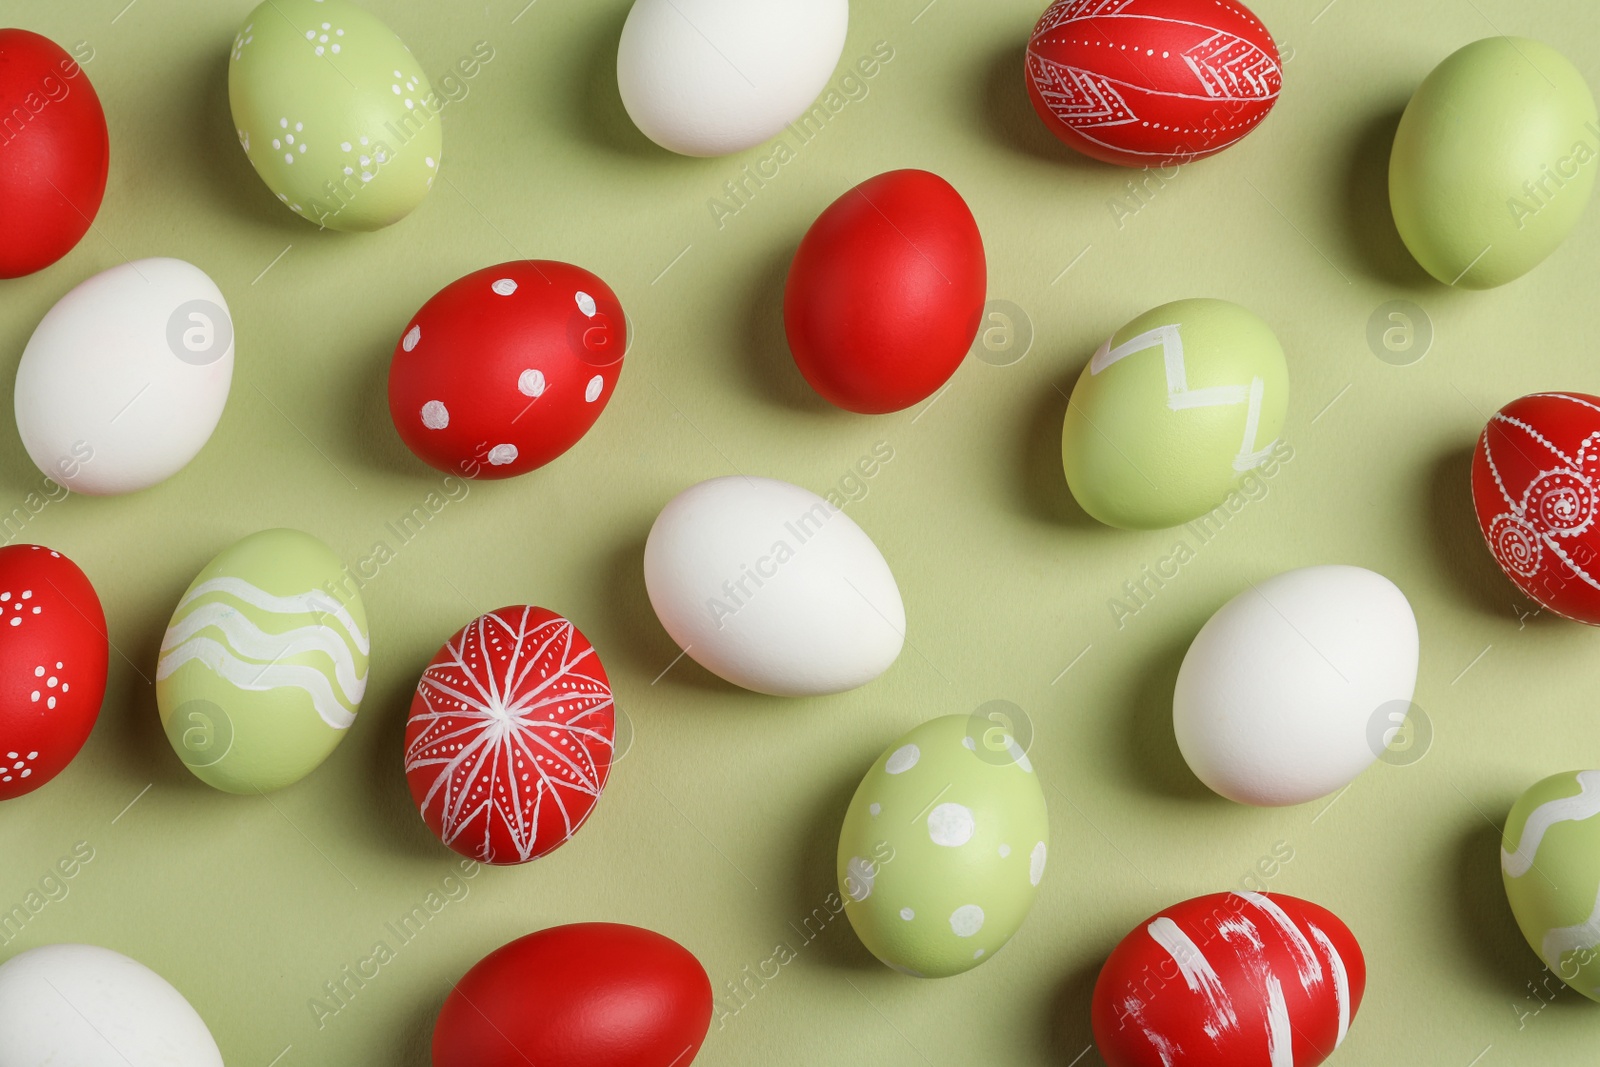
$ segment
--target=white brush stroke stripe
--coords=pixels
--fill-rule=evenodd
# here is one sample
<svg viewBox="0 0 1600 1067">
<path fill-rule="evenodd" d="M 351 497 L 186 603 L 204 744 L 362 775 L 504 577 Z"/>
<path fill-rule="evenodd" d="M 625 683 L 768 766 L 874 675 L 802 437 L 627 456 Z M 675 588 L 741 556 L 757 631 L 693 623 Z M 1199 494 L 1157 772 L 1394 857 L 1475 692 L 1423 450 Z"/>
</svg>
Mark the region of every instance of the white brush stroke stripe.
<svg viewBox="0 0 1600 1067">
<path fill-rule="evenodd" d="M 1580 787 L 1580 793 L 1541 804 L 1529 814 L 1514 852 L 1501 849 L 1502 869 L 1507 876 L 1514 878 L 1523 876 L 1532 868 L 1536 854 L 1546 833 L 1557 823 L 1586 820 L 1600 813 L 1600 769 L 1577 772 L 1576 779 Z"/>
<path fill-rule="evenodd" d="M 1335 1050 L 1347 1036 L 1350 1019 L 1350 997 L 1348 975 L 1342 959 L 1331 939 L 1316 925 L 1308 921 L 1308 927 L 1317 943 L 1326 951 L 1333 975 L 1338 1011 L 1338 1028 L 1335 1043 Z"/>
<path fill-rule="evenodd" d="M 203 582 L 186 593 L 177 606 L 177 611 L 200 597 L 217 592 L 225 593 L 263 610 L 278 614 L 296 614 L 311 613 L 331 616 L 343 626 L 355 644 L 364 655 L 370 654 L 370 644 L 367 636 L 342 603 L 326 591 L 315 589 L 289 597 L 280 597 L 269 593 L 237 577 L 222 576 Z"/>
<path fill-rule="evenodd" d="M 1310 942 L 1284 911 L 1274 902 L 1263 894 L 1252 892 L 1236 893 L 1272 919 L 1275 925 L 1281 929 L 1300 958 L 1298 966 L 1299 976 L 1303 987 L 1308 993 L 1312 984 L 1320 984 L 1323 979 L 1323 968 Z"/>
<path fill-rule="evenodd" d="M 1238 1028 L 1238 1018 L 1230 998 L 1215 970 L 1195 943 L 1172 919 L 1161 915 L 1147 926 L 1148 935 L 1166 951 L 1177 965 L 1189 989 L 1202 995 L 1208 1004 L 1216 1031 Z"/>
<path fill-rule="evenodd" d="M 161 648 L 163 653 L 180 646 L 208 627 L 221 631 L 233 652 L 240 657 L 264 663 L 274 662 L 292 655 L 315 652 L 326 655 L 332 663 L 336 679 L 348 704 L 358 704 L 364 692 L 366 674 L 357 674 L 354 658 L 346 641 L 329 626 L 310 625 L 278 633 L 269 633 L 260 629 L 253 621 L 226 602 L 212 601 L 200 605 L 167 630 Z"/>
<path fill-rule="evenodd" d="M 1569 926 L 1549 929 L 1541 941 L 1541 955 L 1548 967 L 1564 977 L 1568 972 L 1561 967 L 1561 957 L 1567 953 L 1577 951 L 1592 952 L 1600 943 L 1600 892 L 1597 892 L 1595 903 L 1588 918 L 1583 922 Z"/>
<path fill-rule="evenodd" d="M 326 676 L 319 670 L 305 665 L 280 663 L 265 665 L 245 662 L 236 658 L 221 644 L 208 638 L 196 637 L 163 656 L 158 663 L 156 680 L 164 680 L 188 662 L 197 661 L 238 688 L 253 692 L 264 692 L 279 688 L 297 688 L 308 694 L 319 717 L 331 728 L 345 730 L 354 723 L 356 714 L 339 703 Z M 364 680 L 358 687 L 364 695 Z"/>
<path fill-rule="evenodd" d="M 1292 1036 L 1292 1027 L 1281 985 L 1276 976 L 1268 976 L 1266 983 L 1268 998 L 1268 1032 L 1267 1036 L 1270 1067 L 1294 1067 Z"/>
</svg>

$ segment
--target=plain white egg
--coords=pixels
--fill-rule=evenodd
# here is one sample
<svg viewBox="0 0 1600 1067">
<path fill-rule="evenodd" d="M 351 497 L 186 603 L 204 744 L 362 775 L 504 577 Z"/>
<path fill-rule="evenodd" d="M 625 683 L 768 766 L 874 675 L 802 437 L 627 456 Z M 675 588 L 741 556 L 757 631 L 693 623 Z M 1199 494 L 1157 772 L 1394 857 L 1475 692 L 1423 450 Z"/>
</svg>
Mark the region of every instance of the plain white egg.
<svg viewBox="0 0 1600 1067">
<path fill-rule="evenodd" d="M 662 147 L 688 156 L 718 156 L 741 151 L 769 140 L 802 115 L 824 89 L 841 56 L 848 28 L 848 0 L 636 0 L 625 23 L 618 53 L 618 81 L 624 106 L 640 130 Z"/>
<path fill-rule="evenodd" d="M 0 966 L 0 1067 L 219 1067 L 223 1065 L 221 1053 L 201 1017 L 175 988 L 143 964 L 108 949 L 85 945 L 65 944 L 40 947 L 21 953 Z"/>
<path fill-rule="evenodd" d="M 72 491 L 100 495 L 132 492 L 157 484 L 186 466 L 207 442 L 220 419 L 230 388 L 234 357 L 232 320 L 220 290 L 202 270 L 180 259 L 154 258 L 128 262 L 89 278 L 63 296 L 42 319 L 23 352 L 16 376 L 15 409 L 19 432 L 29 456 L 44 474 Z"/>
<path fill-rule="evenodd" d="M 902 599 L 888 564 L 865 532 L 841 510 L 803 488 L 772 479 L 732 476 L 696 484 L 670 501 L 653 524 L 645 550 L 645 579 L 650 600 L 665 629 L 686 653 L 718 676 L 753 691 L 786 696 L 829 694 L 855 688 L 881 675 L 895 661 L 904 643 L 905 615 Z"/>
<path fill-rule="evenodd" d="M 1415 694 L 1420 641 L 1415 616 L 1404 594 L 1388 578 L 1356 566 L 1328 565 L 1289 571 L 1251 586 L 1219 609 L 1200 631 L 1185 656 L 1176 685 L 1172 712 L 1178 744 L 1190 768 L 1206 785 L 1223 796 L 1241 803 L 1278 806 L 1307 802 L 1343 788 L 1377 759 Z"/>
</svg>

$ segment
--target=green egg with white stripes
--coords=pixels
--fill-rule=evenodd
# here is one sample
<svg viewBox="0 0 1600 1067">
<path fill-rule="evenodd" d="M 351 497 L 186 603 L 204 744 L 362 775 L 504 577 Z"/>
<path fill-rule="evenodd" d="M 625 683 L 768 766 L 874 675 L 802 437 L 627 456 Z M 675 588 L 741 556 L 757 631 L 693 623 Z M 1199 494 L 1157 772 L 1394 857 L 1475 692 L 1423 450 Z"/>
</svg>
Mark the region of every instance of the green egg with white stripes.
<svg viewBox="0 0 1600 1067">
<path fill-rule="evenodd" d="M 1567 771 L 1544 779 L 1527 790 L 1514 804 L 1505 824 L 1500 855 L 1503 879 L 1510 907 L 1525 939 L 1546 966 L 1579 994 L 1600 1002 L 1600 770 Z"/>
<path fill-rule="evenodd" d="M 1285 354 L 1269 325 L 1238 304 L 1216 299 L 1185 299 L 1154 308 L 1118 329 L 1094 354 L 1073 388 L 1063 425 L 1062 456 L 1066 479 L 1075 499 L 1089 516 L 1112 527 L 1142 530 L 1166 529 L 1193 522 L 1220 527 L 1248 501 L 1264 493 L 1264 483 L 1293 453 L 1280 438 L 1288 409 L 1289 377 Z"/>
<path fill-rule="evenodd" d="M 164 731 L 178 757 L 197 778 L 220 791 L 237 794 L 267 793 L 291 785 L 312 772 L 331 754 L 354 723 L 367 684 L 370 643 L 367 619 L 357 588 L 338 556 L 318 539 L 295 529 L 271 529 L 252 534 L 221 552 L 198 575 L 180 599 L 163 638 L 156 670 L 157 705 Z"/>
</svg>

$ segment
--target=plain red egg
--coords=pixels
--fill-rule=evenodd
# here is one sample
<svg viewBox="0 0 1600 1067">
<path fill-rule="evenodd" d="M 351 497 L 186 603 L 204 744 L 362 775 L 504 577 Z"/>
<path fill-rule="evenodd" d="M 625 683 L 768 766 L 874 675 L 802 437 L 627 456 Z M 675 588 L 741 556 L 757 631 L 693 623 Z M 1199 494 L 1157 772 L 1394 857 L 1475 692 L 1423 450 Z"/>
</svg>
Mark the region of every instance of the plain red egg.
<svg viewBox="0 0 1600 1067">
<path fill-rule="evenodd" d="M 1591 625 L 1600 625 L 1600 467 L 1600 397 L 1577 393 L 1543 393 L 1523 397 L 1503 407 L 1489 422 L 1478 440 L 1472 467 L 1472 492 L 1479 525 L 1496 563 L 1521 590 L 1548 611 Z"/>
<path fill-rule="evenodd" d="M 1115 948 L 1102 969 L 1093 994 L 1091 1020 L 1096 1044 L 1108 1067 L 1268 1067 L 1279 1064 L 1318 1067 L 1344 1039 L 1362 1000 L 1366 974 L 1364 958 L 1353 935 L 1336 916 L 1315 904 L 1279 893 L 1230 892 L 1198 897 L 1172 906 L 1145 920 Z"/>
<path fill-rule="evenodd" d="M 87 232 L 100 207 L 106 184 L 109 161 L 108 133 L 102 105 L 86 73 L 72 56 L 47 38 L 23 29 L 0 29 L 0 278 L 15 278 L 41 270 L 65 256 Z"/>
<path fill-rule="evenodd" d="M 837 407 L 874 415 L 901 410 L 928 398 L 952 376 L 971 347 L 981 321 L 988 282 L 981 232 L 964 199 L 944 178 L 918 169 L 882 174 L 855 187 L 826 209 L 805 235 L 790 270 L 785 293 L 784 322 L 790 349 L 800 371 L 817 392 Z"/>
<path fill-rule="evenodd" d="M 424 671 L 412 703 L 405 736 L 405 770 L 410 791 L 426 825 L 445 844 L 462 855 L 491 865 L 513 865 L 539 858 L 564 844 L 589 818 L 609 778 L 615 730 L 615 710 L 608 678 L 594 647 L 570 621 L 541 607 L 513 606 L 480 616 L 452 637 Z"/>
<path fill-rule="evenodd" d="M 1281 57 L 1270 33 L 1248 8 L 1231 0 L 1055 0 L 1037 23 L 1027 49 L 1024 72 L 1031 101 L 1046 126 L 1067 145 L 1095 159 L 1124 166 L 1161 168 L 1203 158 L 1227 148 L 1255 129 L 1270 111 L 1282 89 Z"/>
<path fill-rule="evenodd" d="M 401 438 L 418 457 L 438 469 L 466 478 L 498 479 L 523 474 L 549 463 L 572 447 L 594 424 L 615 390 L 627 344 L 627 326 L 619 299 L 601 279 L 580 267 L 558 262 L 529 260 L 507 263 L 477 271 L 451 283 L 427 302 L 408 325 L 394 351 L 389 374 L 390 413 Z"/>
<path fill-rule="evenodd" d="M 60 553 L 40 546 L 18 545 L 0 548 L 0 802 L 27 794 L 53 779 L 75 758 L 93 729 L 103 701 L 108 667 L 108 640 L 103 610 L 91 582 L 75 564 Z"/>
<path fill-rule="evenodd" d="M 609 923 L 584 923 L 546 929 L 511 942 L 485 957 L 459 981 L 446 1001 L 433 1032 L 432 1067 L 689 1067 L 704 1041 L 712 1014 L 712 988 L 703 967 L 689 951 L 665 936 L 641 928 Z"/>
</svg>

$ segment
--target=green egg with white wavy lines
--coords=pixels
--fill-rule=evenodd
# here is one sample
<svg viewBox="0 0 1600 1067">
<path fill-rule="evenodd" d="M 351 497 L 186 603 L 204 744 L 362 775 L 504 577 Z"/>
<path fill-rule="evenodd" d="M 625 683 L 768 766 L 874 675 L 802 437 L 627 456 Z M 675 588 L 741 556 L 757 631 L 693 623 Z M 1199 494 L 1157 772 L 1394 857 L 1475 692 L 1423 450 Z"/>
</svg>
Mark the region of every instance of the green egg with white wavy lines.
<svg viewBox="0 0 1600 1067">
<path fill-rule="evenodd" d="M 235 36 L 228 71 L 229 103 L 240 144 L 263 182 L 290 210 L 317 225 L 341 231 L 371 231 L 397 222 L 421 203 L 438 174 L 442 148 L 441 101 L 407 45 L 378 18 L 346 0 L 268 0 L 250 12 Z"/>
<path fill-rule="evenodd" d="M 341 561 L 322 541 L 294 529 L 273 529 L 252 534 L 223 551 L 202 570 L 180 600 L 164 636 L 156 671 L 157 705 L 166 736 L 189 771 L 216 789 L 239 795 L 273 791 L 303 779 L 331 754 L 354 722 L 367 682 L 370 647 L 368 625 L 362 602 Z"/>
<path fill-rule="evenodd" d="M 863 944 L 886 965 L 916 977 L 948 977 L 972 969 L 991 957 L 1018 932 L 1032 904 L 1047 861 L 1048 822 L 1043 790 L 1026 753 L 987 718 L 957 715 L 931 719 L 896 741 L 873 764 L 854 795 L 843 824 L 837 857 L 837 875 L 846 914 Z"/>
<path fill-rule="evenodd" d="M 1510 907 L 1527 942 L 1554 973 L 1583 996 L 1600 1002 L 1600 769 L 1564 772 L 1539 781 L 1518 799 L 1507 818 L 1502 841 L 1501 860 L 1503 879 Z"/>
</svg>

